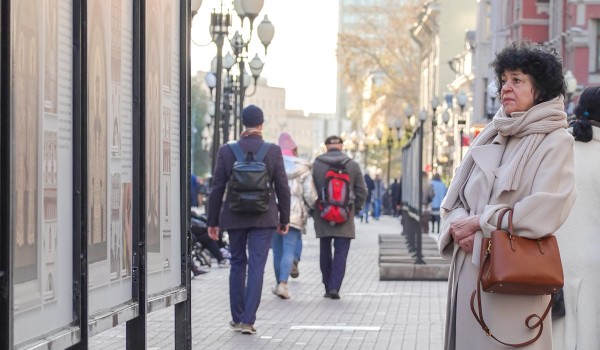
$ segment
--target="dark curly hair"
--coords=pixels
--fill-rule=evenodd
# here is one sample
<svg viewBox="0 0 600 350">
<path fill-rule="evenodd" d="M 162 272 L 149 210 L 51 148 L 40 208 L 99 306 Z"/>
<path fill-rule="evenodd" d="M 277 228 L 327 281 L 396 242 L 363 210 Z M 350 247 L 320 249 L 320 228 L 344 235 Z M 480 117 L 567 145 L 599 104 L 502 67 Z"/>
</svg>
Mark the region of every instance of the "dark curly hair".
<svg viewBox="0 0 600 350">
<path fill-rule="evenodd" d="M 566 87 L 562 70 L 562 61 L 556 50 L 528 41 L 514 41 L 496 54 L 496 58 L 490 65 L 496 75 L 498 91 L 497 92 L 500 96 L 502 75 L 506 71 L 512 71 L 518 69 L 532 77 L 532 81 L 536 94 L 534 103 L 537 104 L 551 100 L 566 93 Z"/>
<path fill-rule="evenodd" d="M 579 103 L 575 109 L 574 113 L 576 117 L 570 124 L 573 129 L 573 135 L 576 141 L 588 142 L 593 138 L 592 122 L 595 122 L 595 126 L 600 126 L 600 86 L 595 86 L 593 87 L 589 87 L 584 90 L 580 96 Z"/>
</svg>

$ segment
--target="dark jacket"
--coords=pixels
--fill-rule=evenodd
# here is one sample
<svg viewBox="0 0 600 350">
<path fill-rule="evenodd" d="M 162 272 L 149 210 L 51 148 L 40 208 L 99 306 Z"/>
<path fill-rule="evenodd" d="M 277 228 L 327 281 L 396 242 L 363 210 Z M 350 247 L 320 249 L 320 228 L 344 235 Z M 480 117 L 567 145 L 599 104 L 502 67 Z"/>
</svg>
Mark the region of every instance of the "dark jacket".
<svg viewBox="0 0 600 350">
<path fill-rule="evenodd" d="M 364 175 L 364 179 L 367 191 L 366 202 L 367 204 L 371 203 L 372 199 L 372 195 L 375 188 L 375 185 L 373 180 L 368 173 Z"/>
<path fill-rule="evenodd" d="M 320 212 L 318 209 L 313 211 L 314 226 L 316 231 L 316 238 L 331 237 L 336 237 L 355 238 L 355 233 L 354 216 L 363 206 L 367 195 L 367 191 L 360 167 L 355 161 L 351 160 L 345 166 L 350 178 L 351 197 L 354 203 L 348 221 L 343 224 L 332 226 L 320 217 Z M 321 190 L 323 186 L 326 172 L 329 168 L 329 164 L 339 163 L 349 157 L 339 150 L 331 150 L 326 153 L 318 157 L 313 164 L 313 179 L 319 195 L 319 199 L 321 199 Z"/>
<path fill-rule="evenodd" d="M 231 212 L 228 203 L 224 198 L 225 189 L 230 177 L 235 159 L 233 152 L 229 146 L 224 144 L 219 149 L 208 202 L 208 227 L 219 226 L 222 230 L 248 228 L 264 228 L 275 227 L 279 224 L 288 224 L 290 215 L 290 192 L 280 147 L 274 144 L 269 149 L 263 160 L 271 177 L 274 190 L 271 196 L 268 211 L 262 214 L 247 214 Z M 245 153 L 249 151 L 256 153 L 264 142 L 261 137 L 253 135 L 239 139 L 238 144 Z"/>
</svg>

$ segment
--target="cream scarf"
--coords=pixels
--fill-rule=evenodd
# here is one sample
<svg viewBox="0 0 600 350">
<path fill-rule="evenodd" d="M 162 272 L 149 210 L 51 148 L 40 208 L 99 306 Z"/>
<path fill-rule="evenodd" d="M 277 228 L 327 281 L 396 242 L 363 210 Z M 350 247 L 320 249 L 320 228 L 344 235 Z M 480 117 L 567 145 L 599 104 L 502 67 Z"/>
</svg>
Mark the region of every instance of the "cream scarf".
<svg viewBox="0 0 600 350">
<path fill-rule="evenodd" d="M 471 146 L 473 148 L 478 146 L 490 144 L 497 135 L 522 137 L 508 161 L 506 167 L 498 176 L 498 186 L 501 191 L 510 191 L 518 188 L 524 167 L 546 135 L 554 130 L 567 127 L 567 121 L 564 107 L 563 96 L 554 99 L 534 106 L 525 112 L 516 112 L 509 116 L 504 113 L 504 107 L 500 108 L 492 120 L 477 137 Z M 456 173 L 451 183 L 446 196 L 441 206 L 448 211 L 455 209 L 461 206 L 469 209 L 464 200 L 464 188 L 473 169 L 475 164 L 470 152 L 467 152 Z"/>
</svg>

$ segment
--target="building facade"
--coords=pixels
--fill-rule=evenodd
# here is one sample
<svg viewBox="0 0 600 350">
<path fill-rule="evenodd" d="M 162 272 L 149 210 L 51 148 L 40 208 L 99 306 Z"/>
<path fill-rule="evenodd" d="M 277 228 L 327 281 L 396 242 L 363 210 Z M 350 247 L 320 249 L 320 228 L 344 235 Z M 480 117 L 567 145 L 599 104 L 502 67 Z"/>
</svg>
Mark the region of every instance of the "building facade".
<svg viewBox="0 0 600 350">
<path fill-rule="evenodd" d="M 476 25 L 477 3 L 473 1 L 461 1 L 438 0 L 426 2 L 410 33 L 420 49 L 421 57 L 421 76 L 419 90 L 419 109 L 428 115 L 425 123 L 423 167 L 431 172 L 440 172 L 449 176 L 460 160 L 461 148 L 464 143 L 460 138 L 460 127 L 468 127 L 468 125 L 460 124 L 459 120 L 469 120 L 472 113 L 471 102 L 460 108 L 457 97 L 461 91 L 466 95 L 467 101 L 471 101 L 474 89 L 473 82 L 475 75 L 473 68 L 474 29 Z M 437 103 L 433 102 L 437 98 Z"/>
</svg>

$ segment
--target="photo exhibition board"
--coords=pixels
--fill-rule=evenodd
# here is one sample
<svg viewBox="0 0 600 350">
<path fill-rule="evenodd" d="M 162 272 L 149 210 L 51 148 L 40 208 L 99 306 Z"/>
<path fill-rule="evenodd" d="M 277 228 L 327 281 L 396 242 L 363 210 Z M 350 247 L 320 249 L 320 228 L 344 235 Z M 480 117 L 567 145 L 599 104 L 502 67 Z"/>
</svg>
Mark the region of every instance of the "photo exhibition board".
<svg viewBox="0 0 600 350">
<path fill-rule="evenodd" d="M 133 170 L 133 133 L 132 90 L 133 2 L 129 0 L 89 0 L 88 5 L 87 61 L 88 71 L 88 127 L 87 132 L 88 160 L 87 164 L 88 174 L 88 261 L 89 313 L 92 318 L 96 313 L 110 310 L 132 300 L 132 192 Z"/>
<path fill-rule="evenodd" d="M 146 199 L 146 227 L 148 274 L 148 294 L 151 295 L 170 288 L 175 288 L 181 285 L 181 250 L 180 187 L 180 124 L 181 112 L 179 107 L 180 89 L 180 81 L 179 22 L 179 2 L 175 0 L 147 0 L 146 5 L 146 73 L 146 144 Z"/>
<path fill-rule="evenodd" d="M 12 142 L 10 174 L 11 190 L 11 224 L 14 234 L 13 274 L 14 344 L 20 344 L 38 335 L 68 327 L 73 321 L 72 295 L 73 215 L 73 165 L 72 64 L 72 0 L 19 0 L 11 2 L 10 12 L 11 30 L 11 136 Z"/>
</svg>

